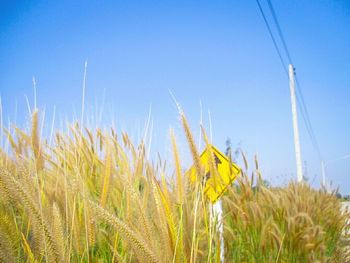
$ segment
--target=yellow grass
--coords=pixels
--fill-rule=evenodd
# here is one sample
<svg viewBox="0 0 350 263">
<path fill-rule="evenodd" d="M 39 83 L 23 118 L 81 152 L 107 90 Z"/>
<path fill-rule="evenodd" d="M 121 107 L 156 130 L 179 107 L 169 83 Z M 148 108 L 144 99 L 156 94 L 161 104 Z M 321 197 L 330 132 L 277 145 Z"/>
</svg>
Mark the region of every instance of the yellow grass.
<svg viewBox="0 0 350 263">
<path fill-rule="evenodd" d="M 12 149 L 9 153 L 0 148 L 0 262 L 167 262 L 217 262 L 220 248 L 218 234 L 215 230 L 215 220 L 209 216 L 210 204 L 203 192 L 202 179 L 191 185 L 183 170 L 175 137 L 171 134 L 171 144 L 175 166 L 173 173 L 168 174 L 162 165 L 146 159 L 144 141 L 134 146 L 127 134 L 117 135 L 112 129 L 110 133 L 99 130 L 84 130 L 76 124 L 71 125 L 69 133 L 56 133 L 54 143 L 50 146 L 44 138 L 40 138 L 38 130 L 39 122 L 38 112 L 34 110 L 30 134 L 16 128 L 14 137 L 7 133 Z M 263 185 L 257 161 L 255 160 L 256 172 L 249 180 L 245 171 L 223 197 L 224 219 L 225 257 L 227 262 L 349 262 L 349 238 L 343 235 L 349 228 L 345 221 L 349 214 L 340 213 L 341 202 L 334 196 L 322 190 L 316 190 L 305 184 L 292 183 L 282 188 L 268 188 Z M 181 120 L 199 179 L 204 176 L 190 126 L 182 112 Z M 249 161 L 244 157 L 247 166 Z M 211 164 L 214 173 L 215 165 Z"/>
</svg>

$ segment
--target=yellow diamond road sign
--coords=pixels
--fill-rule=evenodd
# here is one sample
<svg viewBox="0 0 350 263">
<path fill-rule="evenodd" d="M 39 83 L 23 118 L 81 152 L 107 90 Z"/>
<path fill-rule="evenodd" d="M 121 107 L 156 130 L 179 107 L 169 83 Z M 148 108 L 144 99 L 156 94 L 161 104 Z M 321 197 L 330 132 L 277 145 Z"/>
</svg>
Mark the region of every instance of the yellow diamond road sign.
<svg viewBox="0 0 350 263">
<path fill-rule="evenodd" d="M 210 146 L 211 151 L 207 149 L 204 150 L 200 157 L 201 164 L 204 169 L 204 178 L 201 179 L 205 181 L 204 191 L 205 193 L 212 203 L 214 203 L 223 195 L 227 188 L 236 178 L 241 171 L 239 167 L 234 163 L 229 160 L 226 156 L 213 146 L 211 144 Z M 198 180 L 198 176 L 195 168 L 191 167 L 189 171 L 190 180 L 194 183 Z M 210 165 L 210 151 L 213 155 L 213 160 L 216 166 L 211 172 Z"/>
</svg>

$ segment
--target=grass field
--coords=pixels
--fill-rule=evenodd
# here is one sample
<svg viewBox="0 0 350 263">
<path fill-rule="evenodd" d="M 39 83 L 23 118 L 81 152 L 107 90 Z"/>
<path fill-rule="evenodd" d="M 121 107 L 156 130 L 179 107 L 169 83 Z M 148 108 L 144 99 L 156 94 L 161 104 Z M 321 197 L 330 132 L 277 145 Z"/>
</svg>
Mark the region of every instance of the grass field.
<svg viewBox="0 0 350 263">
<path fill-rule="evenodd" d="M 28 132 L 15 128 L 14 134 L 6 133 L 12 150 L 0 150 L 0 262 L 194 262 L 219 262 L 220 248 L 215 219 L 209 216 L 210 204 L 203 193 L 201 180 L 191 185 L 181 164 L 175 137 L 171 132 L 173 157 L 174 171 L 170 175 L 166 172 L 164 159 L 154 163 L 146 159 L 144 142 L 134 145 L 126 134 L 116 134 L 113 128 L 107 131 L 82 129 L 78 124 L 72 124 L 68 133 L 56 132 L 52 145 L 39 135 L 38 111 L 33 111 L 31 118 L 31 127 Z M 350 262 L 349 239 L 344 233 L 349 233 L 348 213 L 341 213 L 341 203 L 335 196 L 323 190 L 316 190 L 305 184 L 291 183 L 284 187 L 267 187 L 263 185 L 257 159 L 252 174 L 247 175 L 248 161 L 235 184 L 231 186 L 222 198 L 223 208 L 225 251 L 225 262 Z M 199 161 L 199 154 L 184 114 L 180 113 L 181 120 L 198 177 L 203 177 L 203 169 Z"/>
</svg>

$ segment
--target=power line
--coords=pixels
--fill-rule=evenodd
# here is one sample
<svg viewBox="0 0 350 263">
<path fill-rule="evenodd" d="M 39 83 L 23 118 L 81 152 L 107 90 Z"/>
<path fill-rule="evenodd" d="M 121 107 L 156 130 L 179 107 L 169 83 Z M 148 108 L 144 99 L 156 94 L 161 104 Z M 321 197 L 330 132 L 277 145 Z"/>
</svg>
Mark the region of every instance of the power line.
<svg viewBox="0 0 350 263">
<path fill-rule="evenodd" d="M 288 77 L 288 71 L 286 67 L 286 65 L 284 61 L 273 34 L 269 24 L 267 20 L 263 10 L 259 1 L 260 0 L 256 0 L 256 2 L 259 8 L 261 14 L 264 20 L 266 26 L 269 32 L 269 34 L 273 42 L 275 48 L 277 52 L 281 62 L 283 68 L 285 72 L 287 77 Z"/>
<path fill-rule="evenodd" d="M 275 12 L 271 2 L 270 0 L 267 0 L 268 4 L 274 20 L 276 26 L 278 31 L 279 36 L 281 40 L 286 53 L 290 64 L 293 64 L 289 51 L 287 47 L 286 42 L 284 37 L 280 26 Z"/>
<path fill-rule="evenodd" d="M 259 8 L 261 14 L 264 20 L 266 26 L 269 32 L 269 34 L 272 40 L 277 53 L 280 59 L 281 64 L 284 71 L 287 77 L 288 78 L 289 78 L 289 74 L 285 63 L 278 46 L 277 43 L 277 42 L 273 34 L 270 26 L 264 12 L 260 3 L 259 0 L 256 0 L 256 2 Z M 306 127 L 309 133 L 309 128 L 304 112 L 305 111 L 301 108 L 300 107 L 300 111 L 303 118 L 306 124 Z M 289 55 L 288 49 L 286 43 L 284 46 L 285 49 L 288 53 Z M 298 105 L 301 105 L 299 98 L 297 96 Z M 280 35 L 284 40 L 282 32 L 280 29 L 281 34 Z M 275 18 L 277 22 L 277 18 L 275 14 Z M 273 13 L 275 13 L 274 10 Z M 279 25 L 278 28 L 280 28 Z M 272 5 L 271 6 L 273 9 Z"/>
<path fill-rule="evenodd" d="M 309 126 L 307 129 L 312 143 L 317 153 L 319 158 L 322 160 L 322 156 L 320 150 L 311 122 L 306 105 L 302 91 L 301 86 L 298 80 L 297 75 L 295 75 L 295 77 L 297 85 L 297 93 L 299 94 L 300 100 L 301 103 L 299 103 L 305 114 L 305 118 L 303 115 L 303 117 L 305 124 L 305 125 Z M 284 36 L 282 32 L 281 27 L 278 21 L 277 16 L 272 4 L 271 0 L 267 0 L 268 5 L 274 21 L 280 38 L 286 54 L 288 59 L 289 63 L 293 65 L 294 64 L 291 58 L 291 56 L 285 40 Z"/>
<path fill-rule="evenodd" d="M 312 144 L 314 148 L 317 153 L 320 160 L 322 160 L 322 156 L 320 150 L 310 119 L 305 102 L 304 98 L 302 93 L 301 86 L 295 73 L 295 77 L 297 85 L 297 94 L 300 96 L 297 96 L 298 105 L 305 124 L 306 129 L 308 133 Z M 293 64 L 290 53 L 288 48 L 280 26 L 277 17 L 276 13 L 270 0 L 267 0 L 269 8 L 271 13 L 278 32 L 279 38 L 280 38 L 289 63 Z M 259 0 L 256 0 L 257 6 L 258 4 L 259 9 L 269 33 L 272 40 L 277 53 L 279 57 L 284 71 L 289 78 L 288 73 L 284 60 L 278 47 L 277 42 L 273 34 L 270 26 L 260 3 Z"/>
<path fill-rule="evenodd" d="M 308 113 L 307 109 L 302 92 L 301 91 L 301 86 L 297 77 L 297 74 L 295 77 L 297 85 L 297 92 L 298 92 L 301 99 L 301 102 L 305 111 L 305 116 L 306 114 L 307 121 L 309 124 L 310 131 L 309 134 L 311 138 L 312 142 L 313 145 L 318 155 L 318 157 L 321 161 L 323 159 L 316 137 L 314 133 L 314 130 Z"/>
</svg>

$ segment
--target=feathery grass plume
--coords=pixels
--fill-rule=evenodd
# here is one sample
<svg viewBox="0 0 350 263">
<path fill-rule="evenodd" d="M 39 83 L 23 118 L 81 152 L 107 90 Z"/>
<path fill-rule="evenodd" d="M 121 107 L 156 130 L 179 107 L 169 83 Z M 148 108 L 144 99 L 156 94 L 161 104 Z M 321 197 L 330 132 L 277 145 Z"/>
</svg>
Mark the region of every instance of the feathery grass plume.
<svg viewBox="0 0 350 263">
<path fill-rule="evenodd" d="M 14 222 L 12 222 L 7 214 L 0 214 L 0 262 L 16 262 L 15 257 L 18 252 L 18 248 L 17 247 L 19 244 L 18 236 L 16 236 L 17 232 L 17 231 L 14 225 Z"/>
<path fill-rule="evenodd" d="M 132 202 L 134 205 L 135 212 L 136 210 L 138 214 L 138 225 L 140 232 L 143 236 L 145 240 L 149 240 L 150 241 L 152 240 L 151 236 L 152 226 L 151 228 L 151 223 L 148 217 L 146 209 L 144 209 L 148 207 L 145 204 L 144 207 L 141 203 L 140 196 L 138 192 L 136 192 L 134 188 L 128 183 L 125 183 L 126 191 L 128 191 L 129 192 L 132 199 Z M 150 248 L 153 249 L 154 245 L 155 244 L 150 244 Z"/>
<path fill-rule="evenodd" d="M 147 243 L 141 236 L 137 234 L 125 223 L 104 209 L 100 206 L 90 201 L 91 208 L 96 212 L 96 215 L 107 223 L 115 227 L 119 234 L 123 236 L 127 240 L 137 256 L 141 262 L 152 262 L 156 263 L 159 262 L 163 262 L 157 258 L 155 254 L 151 251 L 147 245 Z"/>
<path fill-rule="evenodd" d="M 99 150 L 102 151 L 104 147 L 104 136 L 100 128 L 98 128 L 96 132 L 96 136 L 99 143 Z"/>
<path fill-rule="evenodd" d="M 65 243 L 65 239 L 63 229 L 63 224 L 60 211 L 56 203 L 53 203 L 52 208 L 52 222 L 53 236 L 55 237 L 56 241 L 56 245 L 58 252 L 59 256 L 60 255 L 64 257 L 60 260 L 63 262 L 66 262 Z"/>
<path fill-rule="evenodd" d="M 9 203 L 11 200 L 11 196 L 7 181 L 8 179 L 8 173 L 5 172 L 5 170 L 0 169 L 0 201 L 2 201 L 2 203 Z"/>
<path fill-rule="evenodd" d="M 35 224 L 38 229 L 42 229 L 42 232 L 44 240 L 47 245 L 46 246 L 49 257 L 47 260 L 49 261 L 54 260 L 52 261 L 57 262 L 62 259 L 63 255 L 59 254 L 59 249 L 58 251 L 56 241 L 53 236 L 49 226 L 46 221 L 42 216 L 41 212 L 32 199 L 26 192 L 18 182 L 12 177 L 11 184 L 13 190 L 21 204 L 22 204 L 24 208 L 31 216 L 33 220 L 33 224 Z"/>
<path fill-rule="evenodd" d="M 88 240 L 87 244 L 91 247 L 95 246 L 96 242 L 96 227 L 95 220 L 92 215 L 92 212 L 90 207 L 86 207 L 84 208 L 88 210 L 86 214 L 87 216 L 87 226 Z"/>
<path fill-rule="evenodd" d="M 16 156 L 19 156 L 20 154 L 21 153 L 19 148 L 15 141 L 15 140 L 12 135 L 10 131 L 4 128 L 4 132 L 8 140 L 13 151 L 15 152 Z"/>
<path fill-rule="evenodd" d="M 241 155 L 243 159 L 245 167 L 245 170 L 248 170 L 249 167 L 247 159 L 243 151 L 241 149 L 240 151 Z"/>
<path fill-rule="evenodd" d="M 169 240 L 169 233 L 166 215 L 164 211 L 165 208 L 162 205 L 161 197 L 158 183 L 154 175 L 150 175 L 149 181 L 150 183 L 152 194 L 154 204 L 155 208 L 154 210 L 155 214 L 154 216 L 156 221 L 157 221 L 157 228 L 159 232 L 160 238 L 159 236 L 160 241 L 159 248 L 160 246 L 160 250 L 163 255 L 171 255 L 172 247 L 171 241 L 170 243 Z"/>
<path fill-rule="evenodd" d="M 16 169 L 16 165 L 15 161 L 11 158 L 9 154 L 4 151 L 4 150 L 0 148 L 0 167 L 5 169 L 5 168 L 9 170 L 14 170 Z"/>
<path fill-rule="evenodd" d="M 176 188 L 177 202 L 181 204 L 184 202 L 184 190 L 182 169 L 180 164 L 180 160 L 175 138 L 174 131 L 171 129 L 170 133 L 172 145 L 173 156 L 175 165 L 176 183 Z"/>
<path fill-rule="evenodd" d="M 32 114 L 32 120 L 31 125 L 32 123 L 31 132 L 31 139 L 32 149 L 34 154 L 36 166 L 36 170 L 39 171 L 42 169 L 43 165 L 43 161 L 41 151 L 40 139 L 39 132 L 39 114 L 37 109 L 35 109 Z"/>
<path fill-rule="evenodd" d="M 10 131 L 11 130 L 4 129 L 4 132 L 8 139 L 12 149 L 18 159 L 22 154 L 23 156 L 23 151 L 24 151 L 26 147 L 30 145 L 30 138 L 22 131 L 17 127 L 15 126 L 12 128 L 15 130 L 17 139 L 17 143 L 16 141 Z"/>
<path fill-rule="evenodd" d="M 106 146 L 105 167 L 104 175 L 103 186 L 101 195 L 101 199 L 100 203 L 102 207 L 105 207 L 107 201 L 107 197 L 109 189 L 110 180 L 112 165 L 111 146 L 109 141 L 107 139 Z"/>
<path fill-rule="evenodd" d="M 189 145 L 190 150 L 194 164 L 197 174 L 199 177 L 202 176 L 203 172 L 203 169 L 200 162 L 200 156 L 197 149 L 193 136 L 186 118 L 184 113 L 181 110 L 180 112 L 180 116 L 183 127 L 187 141 Z"/>
<path fill-rule="evenodd" d="M 263 184 L 263 181 L 260 169 L 259 168 L 259 163 L 257 155 L 254 155 L 255 171 L 255 172 L 257 175 L 257 185 L 259 185 Z"/>
<path fill-rule="evenodd" d="M 15 129 L 18 141 L 19 141 L 23 143 L 25 147 L 30 147 L 31 143 L 31 139 L 29 135 L 26 134 L 26 133 L 16 126 L 14 126 L 14 130 Z"/>
<path fill-rule="evenodd" d="M 92 132 L 87 128 L 84 129 L 88 137 L 89 141 L 89 142 L 93 149 L 94 142 L 94 138 Z"/>
</svg>

